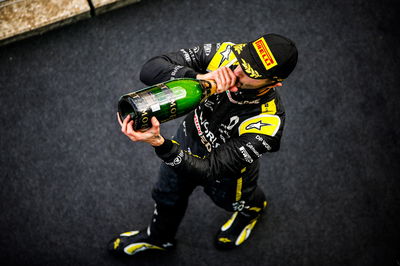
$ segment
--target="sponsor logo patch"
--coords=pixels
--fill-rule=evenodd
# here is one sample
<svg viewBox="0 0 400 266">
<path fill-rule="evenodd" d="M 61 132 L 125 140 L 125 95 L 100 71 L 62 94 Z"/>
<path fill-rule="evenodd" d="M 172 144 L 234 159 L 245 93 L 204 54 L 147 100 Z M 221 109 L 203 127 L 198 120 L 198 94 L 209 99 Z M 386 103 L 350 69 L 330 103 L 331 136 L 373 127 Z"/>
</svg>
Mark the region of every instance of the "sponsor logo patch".
<svg viewBox="0 0 400 266">
<path fill-rule="evenodd" d="M 209 64 L 206 71 L 210 72 L 215 70 L 219 68 L 220 67 L 225 66 L 228 64 L 236 58 L 233 52 L 232 51 L 232 47 L 235 43 L 228 42 L 224 42 L 218 47 L 216 52 Z"/>
<path fill-rule="evenodd" d="M 272 149 L 271 146 L 261 137 L 262 136 L 256 135 L 256 139 L 262 143 L 265 148 L 269 151 Z"/>
<path fill-rule="evenodd" d="M 206 56 L 209 56 L 211 52 L 212 46 L 211 44 L 204 44 L 204 49 Z"/>
<path fill-rule="evenodd" d="M 239 149 L 243 156 L 246 161 L 246 162 L 251 163 L 253 162 L 253 160 L 247 151 L 242 145 L 240 148 L 239 146 Z"/>
<path fill-rule="evenodd" d="M 177 67 L 176 65 L 171 73 L 171 77 L 175 77 L 177 73 L 179 70 L 180 69 L 184 67 L 180 65 L 177 65 Z"/>
<path fill-rule="evenodd" d="M 184 155 L 182 149 L 177 156 L 170 162 L 165 162 L 166 165 L 174 167 L 175 166 L 179 165 L 182 161 L 182 159 Z"/>
<path fill-rule="evenodd" d="M 243 201 L 238 201 L 234 203 L 232 203 L 233 210 L 236 211 L 242 211 L 244 209 L 245 205 L 245 201 L 241 200 Z"/>
<path fill-rule="evenodd" d="M 189 63 L 191 63 L 191 59 L 189 53 L 183 49 L 180 50 L 184 56 L 185 60 Z"/>
<path fill-rule="evenodd" d="M 262 153 L 261 155 L 249 141 L 246 145 L 257 157 L 261 157 L 262 155 Z"/>
<path fill-rule="evenodd" d="M 264 126 L 271 126 L 271 124 L 265 123 L 264 123 L 260 120 L 255 123 L 252 123 L 248 125 L 247 125 L 245 129 L 248 130 L 255 128 L 255 129 L 260 130 L 262 130 L 260 129 Z"/>
<path fill-rule="evenodd" d="M 271 136 L 275 136 L 279 129 L 280 128 L 281 120 L 279 116 L 266 114 L 260 114 L 262 115 L 255 116 L 248 119 L 242 122 L 239 127 L 239 135 L 241 135 L 247 133 L 251 133 L 262 134 Z"/>
<path fill-rule="evenodd" d="M 229 59 L 232 49 L 232 46 L 231 45 L 227 45 L 224 51 L 221 51 L 220 54 L 222 57 L 218 67 L 220 67 L 222 63 Z"/>
<path fill-rule="evenodd" d="M 266 69 L 268 70 L 273 67 L 277 65 L 279 65 L 278 64 L 272 53 L 263 37 L 261 37 L 261 38 L 253 42 L 253 45 L 261 60 Z"/>
</svg>

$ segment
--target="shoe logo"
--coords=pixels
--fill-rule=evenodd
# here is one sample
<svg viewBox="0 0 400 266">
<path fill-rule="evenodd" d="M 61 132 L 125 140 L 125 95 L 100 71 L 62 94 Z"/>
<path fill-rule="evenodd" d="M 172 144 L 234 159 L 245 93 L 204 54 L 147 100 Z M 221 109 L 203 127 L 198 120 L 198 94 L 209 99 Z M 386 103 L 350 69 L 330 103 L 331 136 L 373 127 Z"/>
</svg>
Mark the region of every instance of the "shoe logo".
<svg viewBox="0 0 400 266">
<path fill-rule="evenodd" d="M 114 250 L 117 249 L 120 243 L 120 238 L 117 238 L 114 242 Z"/>
<path fill-rule="evenodd" d="M 218 241 L 221 242 L 226 243 L 231 242 L 231 240 L 227 238 L 219 238 Z"/>
<path fill-rule="evenodd" d="M 173 246 L 173 244 L 169 242 L 166 243 L 162 245 L 164 248 L 165 248 Z"/>
<path fill-rule="evenodd" d="M 243 201 L 234 202 L 232 205 L 234 211 L 242 211 L 244 209 L 245 205 L 245 201 L 241 200 Z"/>
<path fill-rule="evenodd" d="M 138 243 L 130 244 L 124 248 L 124 252 L 129 255 L 133 255 L 139 252 L 141 252 L 150 249 L 164 250 L 164 248 L 157 246 L 144 242 L 140 242 Z"/>
</svg>

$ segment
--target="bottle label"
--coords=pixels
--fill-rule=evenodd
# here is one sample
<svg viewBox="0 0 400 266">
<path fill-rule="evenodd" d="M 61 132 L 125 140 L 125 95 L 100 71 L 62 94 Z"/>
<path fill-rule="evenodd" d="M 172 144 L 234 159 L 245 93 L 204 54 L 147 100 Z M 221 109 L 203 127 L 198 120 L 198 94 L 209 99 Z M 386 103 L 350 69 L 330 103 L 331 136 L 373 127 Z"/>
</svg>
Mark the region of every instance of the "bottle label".
<svg viewBox="0 0 400 266">
<path fill-rule="evenodd" d="M 164 95 L 168 104 L 169 108 L 168 107 L 170 116 L 164 120 L 167 121 L 176 118 L 177 109 L 176 98 L 172 90 L 164 84 L 162 83 L 158 85 L 161 89 L 162 91 L 161 95 Z"/>
<path fill-rule="evenodd" d="M 160 110 L 161 108 L 160 109 L 160 104 L 155 104 L 153 105 L 149 108 L 153 111 L 151 112 L 156 112 Z"/>
</svg>

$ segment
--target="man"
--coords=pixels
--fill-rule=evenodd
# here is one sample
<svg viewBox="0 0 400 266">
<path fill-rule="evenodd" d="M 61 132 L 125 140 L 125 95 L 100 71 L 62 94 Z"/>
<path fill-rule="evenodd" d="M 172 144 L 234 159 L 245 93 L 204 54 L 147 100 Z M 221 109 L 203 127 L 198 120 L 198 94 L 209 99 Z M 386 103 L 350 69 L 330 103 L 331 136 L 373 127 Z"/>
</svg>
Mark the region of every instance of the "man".
<svg viewBox="0 0 400 266">
<path fill-rule="evenodd" d="M 241 245 L 248 237 L 267 205 L 264 194 L 257 184 L 259 168 L 259 157 L 266 152 L 273 152 L 279 150 L 284 123 L 285 113 L 276 88 L 282 86 L 283 80 L 289 76 L 297 62 L 297 48 L 291 40 L 276 34 L 267 34 L 250 43 L 236 44 L 226 42 L 185 49 L 150 59 L 143 67 L 140 77 L 145 84 L 150 85 L 181 77 L 216 80 L 217 93 L 211 96 L 187 116 L 180 126 L 173 141 L 165 138 L 160 134 L 160 125 L 156 118 L 152 117 L 152 127 L 146 131 L 133 131 L 133 123 L 128 115 L 122 122 L 118 116 L 122 132 L 133 141 L 144 141 L 155 147 L 156 154 L 163 160 L 158 181 L 151 194 L 156 203 L 153 217 L 147 229 L 122 233 L 109 243 L 109 250 L 114 253 L 132 255 L 145 250 L 169 250 L 175 246 L 175 235 L 188 205 L 188 199 L 194 188 L 201 185 L 215 204 L 234 213 L 231 217 L 218 231 L 215 242 L 217 248 L 230 249 Z"/>
</svg>

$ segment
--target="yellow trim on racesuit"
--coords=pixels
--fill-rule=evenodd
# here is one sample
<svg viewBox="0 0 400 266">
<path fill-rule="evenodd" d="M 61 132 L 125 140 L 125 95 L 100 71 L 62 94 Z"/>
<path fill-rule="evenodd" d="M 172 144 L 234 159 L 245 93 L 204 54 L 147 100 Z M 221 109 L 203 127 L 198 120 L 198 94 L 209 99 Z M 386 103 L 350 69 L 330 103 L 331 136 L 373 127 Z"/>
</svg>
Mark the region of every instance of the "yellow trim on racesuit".
<svg viewBox="0 0 400 266">
<path fill-rule="evenodd" d="M 236 58 L 232 50 L 234 43 L 230 42 L 223 42 L 213 57 L 208 66 L 207 69 L 208 72 L 211 72 L 219 68 L 228 64 L 232 61 L 236 59 Z"/>
<path fill-rule="evenodd" d="M 242 188 L 243 178 L 241 177 L 237 179 L 236 192 L 236 201 L 239 201 L 241 199 L 242 193 Z M 241 169 L 241 174 L 242 174 L 246 171 L 246 167 L 245 167 Z"/>
<path fill-rule="evenodd" d="M 236 201 L 239 201 L 241 199 L 242 193 L 242 177 L 241 177 L 237 179 L 236 194 Z"/>
<path fill-rule="evenodd" d="M 194 154 L 189 151 L 184 150 L 184 152 L 192 156 L 197 158 L 204 159 L 204 156 L 203 158 L 198 155 Z"/>
</svg>

